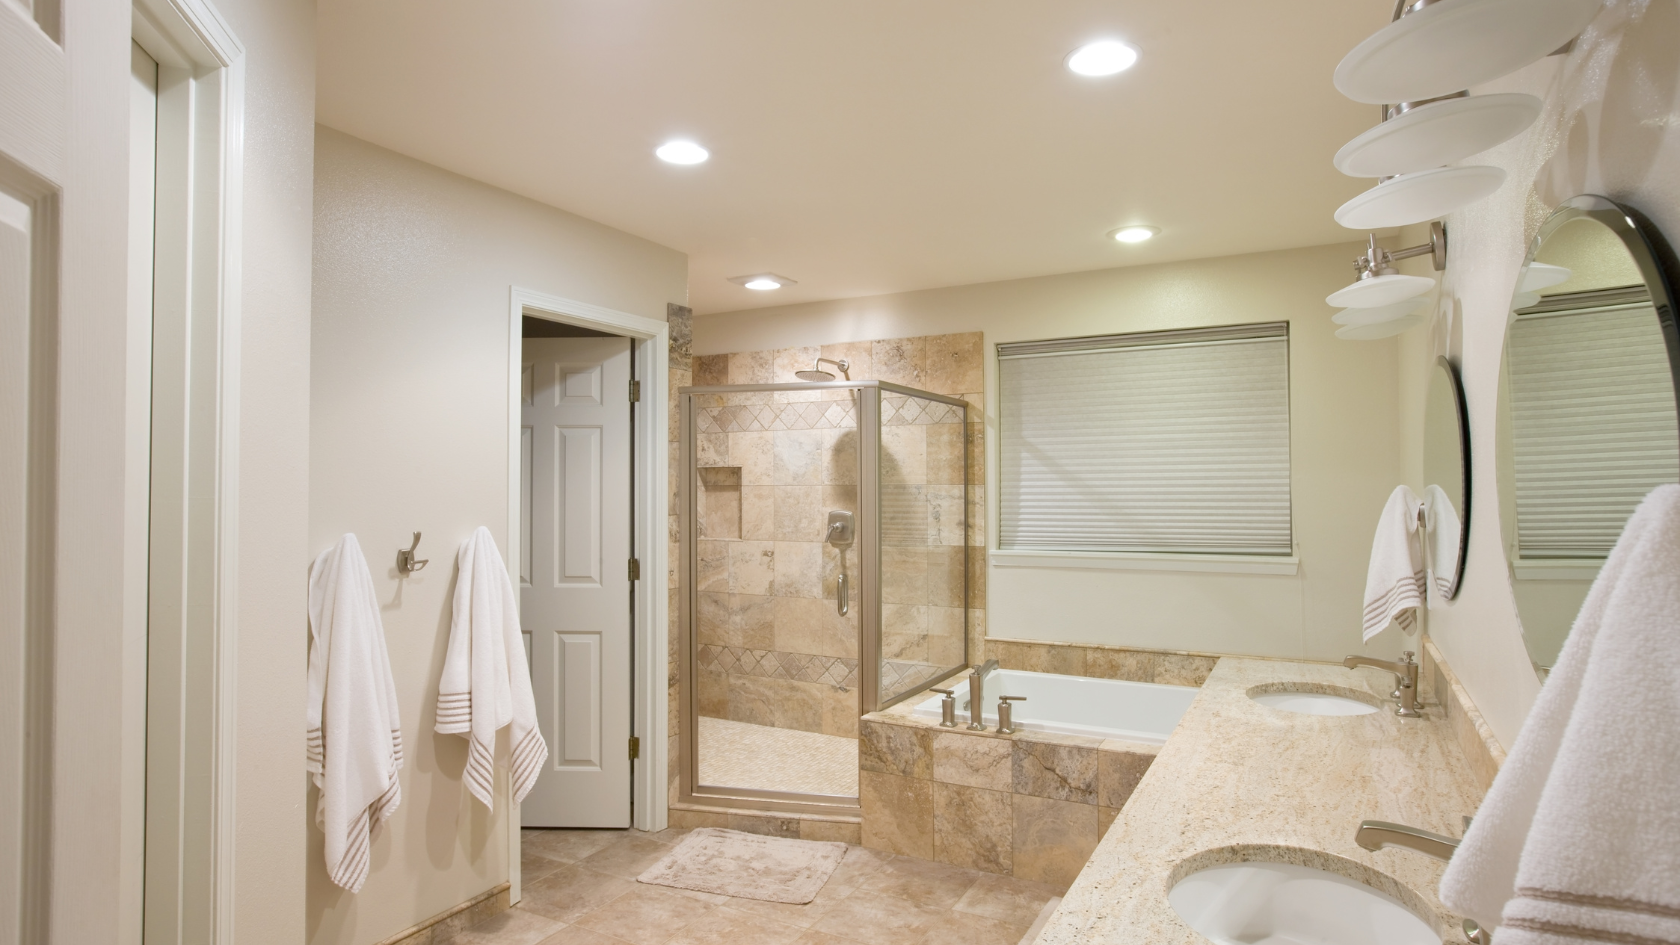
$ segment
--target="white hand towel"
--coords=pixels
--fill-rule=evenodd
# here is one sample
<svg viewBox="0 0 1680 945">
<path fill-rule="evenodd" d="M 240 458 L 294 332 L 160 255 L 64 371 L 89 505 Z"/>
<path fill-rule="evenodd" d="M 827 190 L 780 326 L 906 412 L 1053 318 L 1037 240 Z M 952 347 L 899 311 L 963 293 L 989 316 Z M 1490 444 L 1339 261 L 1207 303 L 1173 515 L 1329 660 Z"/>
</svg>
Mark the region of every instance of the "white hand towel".
<svg viewBox="0 0 1680 945">
<path fill-rule="evenodd" d="M 354 534 L 346 534 L 314 561 L 309 577 L 309 614 L 311 642 L 308 672 L 307 767 L 319 792 L 315 820 L 325 834 L 325 863 L 332 882 L 354 893 L 360 889 L 368 873 L 371 838 L 379 825 L 394 812 L 401 800 L 398 772 L 404 763 L 399 710 L 377 602 L 369 571 Z"/>
<path fill-rule="evenodd" d="M 1428 569 L 1437 593 L 1444 600 L 1450 592 L 1457 573 L 1462 535 L 1462 525 L 1451 499 L 1440 486 L 1433 484 L 1426 487 L 1423 503 L 1427 532 L 1426 539 L 1429 551 Z"/>
<path fill-rule="evenodd" d="M 533 786 L 549 754 L 538 724 L 512 583 L 489 530 L 480 525 L 459 550 L 450 639 L 439 688 L 436 732 L 468 736 L 469 754 L 463 778 L 471 794 L 493 811 L 494 749 L 497 730 L 510 725 L 511 771 L 514 803 L 523 800 Z"/>
<path fill-rule="evenodd" d="M 1445 904 L 1491 928 L 1499 945 L 1565 945 L 1569 943 L 1680 944 L 1680 805 L 1674 798 L 1680 778 L 1680 510 L 1680 485 L 1663 485 L 1654 490 L 1636 510 L 1586 598 L 1561 653 L 1502 768 L 1441 880 L 1440 897 Z"/>
<path fill-rule="evenodd" d="M 1399 485 L 1391 494 L 1382 512 L 1374 539 L 1368 569 L 1363 622 L 1363 639 L 1368 641 L 1395 620 L 1408 634 L 1415 629 L 1415 610 L 1425 603 L 1424 571 L 1418 532 L 1418 515 L 1423 503 L 1406 485 Z"/>
</svg>

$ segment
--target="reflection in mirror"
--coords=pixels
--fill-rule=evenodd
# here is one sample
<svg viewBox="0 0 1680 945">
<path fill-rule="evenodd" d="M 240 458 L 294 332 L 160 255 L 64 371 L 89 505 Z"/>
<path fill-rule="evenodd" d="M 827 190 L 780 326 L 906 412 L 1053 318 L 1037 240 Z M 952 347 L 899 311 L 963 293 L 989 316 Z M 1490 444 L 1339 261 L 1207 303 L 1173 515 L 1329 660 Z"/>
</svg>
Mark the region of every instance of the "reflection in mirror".
<svg viewBox="0 0 1680 945">
<path fill-rule="evenodd" d="M 1568 201 L 1550 217 L 1536 238 L 1514 293 L 1500 380 L 1497 440 L 1501 532 L 1529 658 L 1542 676 L 1555 661 L 1589 587 L 1635 506 L 1656 485 L 1680 481 L 1680 427 L 1677 423 L 1675 365 L 1680 362 L 1674 331 L 1671 289 L 1652 245 L 1659 237 L 1609 200 L 1585 195 Z"/>
<path fill-rule="evenodd" d="M 1467 414 L 1458 372 L 1446 358 L 1440 357 L 1433 372 L 1426 402 L 1423 457 L 1426 486 L 1422 497 L 1424 502 L 1431 592 L 1448 601 L 1456 596 L 1464 568 L 1464 553 L 1467 546 L 1470 508 L 1469 445 Z"/>
</svg>

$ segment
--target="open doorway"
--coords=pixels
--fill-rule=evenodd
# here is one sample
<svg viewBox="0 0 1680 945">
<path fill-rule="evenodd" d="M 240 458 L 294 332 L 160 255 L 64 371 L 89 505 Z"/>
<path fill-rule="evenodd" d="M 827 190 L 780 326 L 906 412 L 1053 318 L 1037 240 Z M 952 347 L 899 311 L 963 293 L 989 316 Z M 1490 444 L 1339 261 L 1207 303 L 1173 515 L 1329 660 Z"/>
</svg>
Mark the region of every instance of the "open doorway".
<svg viewBox="0 0 1680 945">
<path fill-rule="evenodd" d="M 541 504 L 527 498 L 536 477 L 526 473 L 526 459 L 536 440 L 525 433 L 527 390 L 534 395 L 535 373 L 527 374 L 525 325 L 532 322 L 533 341 L 619 344 L 628 347 L 628 373 L 614 374 L 623 384 L 609 379 L 604 360 L 600 380 L 602 401 L 611 387 L 630 412 L 628 525 L 614 513 L 619 528 L 627 531 L 625 552 L 601 549 L 601 583 L 614 574 L 628 594 L 619 597 L 629 615 L 628 674 L 622 676 L 627 706 L 625 736 L 595 725 L 565 726 L 565 718 L 551 709 L 538 720 L 550 749 L 549 762 L 532 795 L 544 790 L 545 780 L 560 784 L 568 759 L 600 757 L 602 770 L 613 755 L 629 770 L 628 826 L 652 832 L 664 829 L 667 820 L 668 774 L 667 623 L 670 611 L 666 578 L 668 565 L 669 359 L 670 332 L 664 320 L 630 314 L 513 286 L 510 290 L 508 372 L 508 568 L 524 585 L 543 558 L 525 521 L 528 509 L 540 515 Z M 566 672 L 592 666 L 589 637 L 567 639 L 535 613 L 525 629 L 552 636 L 544 667 L 562 687 L 573 686 Z M 588 821 L 540 816 L 530 795 L 520 807 L 533 807 L 533 815 L 509 818 L 509 872 L 513 902 L 520 899 L 520 825 L 584 825 Z M 570 396 L 593 395 L 595 380 L 579 376 Z M 579 674 L 583 688 L 606 678 L 591 671 Z M 564 774 L 588 774 L 592 763 L 583 761 Z M 554 705 L 577 694 L 563 688 Z M 527 639 L 535 663 L 539 648 L 534 638 Z M 639 383 L 639 398 L 628 389 L 631 379 Z M 549 370 L 559 377 L 560 357 Z M 547 577 L 554 578 L 552 553 Z M 580 444 L 593 436 L 580 431 Z M 603 539 L 609 519 L 602 515 Z M 545 697 L 538 691 L 539 713 Z"/>
</svg>

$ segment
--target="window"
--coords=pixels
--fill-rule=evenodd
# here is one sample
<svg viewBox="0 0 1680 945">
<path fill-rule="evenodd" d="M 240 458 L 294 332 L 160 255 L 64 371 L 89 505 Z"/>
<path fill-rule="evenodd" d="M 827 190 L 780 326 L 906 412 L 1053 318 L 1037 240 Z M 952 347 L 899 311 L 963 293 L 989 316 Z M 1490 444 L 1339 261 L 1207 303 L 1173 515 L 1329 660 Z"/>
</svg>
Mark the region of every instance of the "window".
<svg viewBox="0 0 1680 945">
<path fill-rule="evenodd" d="M 1001 508 L 1001 550 L 1286 555 L 1292 554 L 1289 437 L 1288 339 L 1287 322 L 1217 328 L 1154 332 L 999 345 Z"/>
</svg>

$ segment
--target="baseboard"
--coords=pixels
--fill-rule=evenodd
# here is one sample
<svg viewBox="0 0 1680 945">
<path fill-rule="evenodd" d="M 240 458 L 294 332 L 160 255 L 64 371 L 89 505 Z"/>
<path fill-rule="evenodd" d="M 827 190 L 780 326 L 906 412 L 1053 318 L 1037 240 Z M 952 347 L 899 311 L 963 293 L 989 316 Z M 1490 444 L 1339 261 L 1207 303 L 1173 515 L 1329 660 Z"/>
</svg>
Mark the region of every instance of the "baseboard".
<svg viewBox="0 0 1680 945">
<path fill-rule="evenodd" d="M 444 945 L 462 931 L 510 908 L 510 883 L 504 882 L 467 901 L 423 921 L 376 944 L 378 945 Z"/>
</svg>

